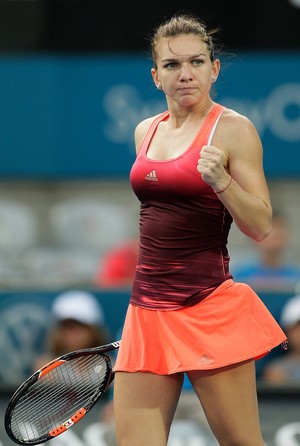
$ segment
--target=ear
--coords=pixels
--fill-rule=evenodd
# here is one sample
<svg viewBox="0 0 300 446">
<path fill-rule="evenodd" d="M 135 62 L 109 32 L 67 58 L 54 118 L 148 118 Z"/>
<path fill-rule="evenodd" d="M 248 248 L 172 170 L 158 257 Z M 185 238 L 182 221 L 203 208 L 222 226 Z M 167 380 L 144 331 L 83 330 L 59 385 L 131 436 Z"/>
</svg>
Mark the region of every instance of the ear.
<svg viewBox="0 0 300 446">
<path fill-rule="evenodd" d="M 219 59 L 215 59 L 212 63 L 212 82 L 215 82 L 217 80 L 220 70 L 220 61 Z"/>
<path fill-rule="evenodd" d="M 158 77 L 157 70 L 154 68 L 151 69 L 151 74 L 155 85 L 157 89 L 162 89 L 162 86 L 160 81 Z"/>
</svg>

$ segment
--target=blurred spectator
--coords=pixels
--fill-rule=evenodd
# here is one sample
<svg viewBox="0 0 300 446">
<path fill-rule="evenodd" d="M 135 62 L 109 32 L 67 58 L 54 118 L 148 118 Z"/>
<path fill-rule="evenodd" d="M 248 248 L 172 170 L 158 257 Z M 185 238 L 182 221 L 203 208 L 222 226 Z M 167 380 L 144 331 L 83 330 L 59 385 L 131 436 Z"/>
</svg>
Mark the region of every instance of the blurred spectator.
<svg viewBox="0 0 300 446">
<path fill-rule="evenodd" d="M 300 282 L 300 267 L 288 259 L 289 251 L 289 233 L 286 219 L 280 212 L 274 212 L 273 221 L 273 225 L 271 233 L 262 241 L 258 243 L 253 242 L 256 249 L 256 256 L 246 263 L 241 261 L 239 266 L 232 268 L 232 273 L 235 281 L 239 281 L 247 283 L 255 288 L 279 290 L 282 289 L 295 289 L 296 285 Z"/>
<path fill-rule="evenodd" d="M 129 240 L 124 242 L 120 245 L 107 252 L 101 260 L 99 267 L 94 280 L 95 284 L 100 287 L 126 287 L 131 286 L 133 279 L 135 273 L 138 255 L 138 240 Z"/>
<path fill-rule="evenodd" d="M 283 309 L 281 317 L 281 325 L 285 331 L 289 342 L 289 349 L 282 355 L 279 358 L 275 359 L 266 365 L 261 377 L 267 382 L 273 384 L 296 384 L 300 385 L 300 295 L 297 295 L 289 300 L 288 300 Z"/>
<path fill-rule="evenodd" d="M 38 369 L 45 364 L 55 358 L 63 354 L 79 349 L 95 347 L 107 343 L 109 336 L 109 332 L 106 326 L 102 308 L 95 296 L 91 293 L 85 291 L 75 290 L 70 290 L 62 293 L 57 296 L 53 303 L 52 310 L 52 324 L 50 325 L 45 347 L 45 353 L 37 359 L 34 369 Z"/>
</svg>

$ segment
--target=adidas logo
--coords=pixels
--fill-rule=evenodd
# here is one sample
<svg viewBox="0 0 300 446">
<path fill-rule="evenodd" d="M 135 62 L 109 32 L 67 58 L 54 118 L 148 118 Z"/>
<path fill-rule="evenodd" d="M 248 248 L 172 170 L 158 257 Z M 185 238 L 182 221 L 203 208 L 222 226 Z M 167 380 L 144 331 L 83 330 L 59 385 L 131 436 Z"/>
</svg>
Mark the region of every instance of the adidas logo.
<svg viewBox="0 0 300 446">
<path fill-rule="evenodd" d="M 156 171 L 154 170 L 152 171 L 147 175 L 145 176 L 145 180 L 152 181 L 158 181 L 158 179 L 156 175 Z"/>
</svg>

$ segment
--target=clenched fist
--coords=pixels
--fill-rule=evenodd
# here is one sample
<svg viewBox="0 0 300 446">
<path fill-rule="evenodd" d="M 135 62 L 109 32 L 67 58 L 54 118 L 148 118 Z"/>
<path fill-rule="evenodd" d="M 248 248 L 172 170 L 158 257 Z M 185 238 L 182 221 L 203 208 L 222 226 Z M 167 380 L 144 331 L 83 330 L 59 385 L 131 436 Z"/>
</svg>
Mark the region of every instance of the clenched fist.
<svg viewBox="0 0 300 446">
<path fill-rule="evenodd" d="M 225 156 L 223 151 L 214 146 L 203 146 L 200 153 L 200 157 L 198 161 L 197 170 L 201 175 L 203 180 L 209 185 L 216 191 L 222 190 L 228 183 L 229 174 L 227 172 L 224 167 L 225 161 Z"/>
</svg>

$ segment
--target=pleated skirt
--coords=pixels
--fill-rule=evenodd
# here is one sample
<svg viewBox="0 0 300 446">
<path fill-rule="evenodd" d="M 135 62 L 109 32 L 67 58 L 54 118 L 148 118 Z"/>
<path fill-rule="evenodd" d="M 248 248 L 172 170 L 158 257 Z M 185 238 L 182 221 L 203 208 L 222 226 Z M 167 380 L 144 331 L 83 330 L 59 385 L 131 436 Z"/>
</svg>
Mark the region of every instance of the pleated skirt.
<svg viewBox="0 0 300 446">
<path fill-rule="evenodd" d="M 116 360 L 114 370 L 132 372 L 150 372 L 163 375 L 192 370 L 206 370 L 215 369 L 251 359 L 258 359 L 265 355 L 275 347 L 281 344 L 285 345 L 287 340 L 285 334 L 270 312 L 255 292 L 247 284 L 237 283 L 230 279 L 221 284 L 216 290 L 198 304 L 180 309 L 169 311 L 162 311 L 143 308 L 129 304 L 123 329 L 122 340 Z"/>
</svg>

